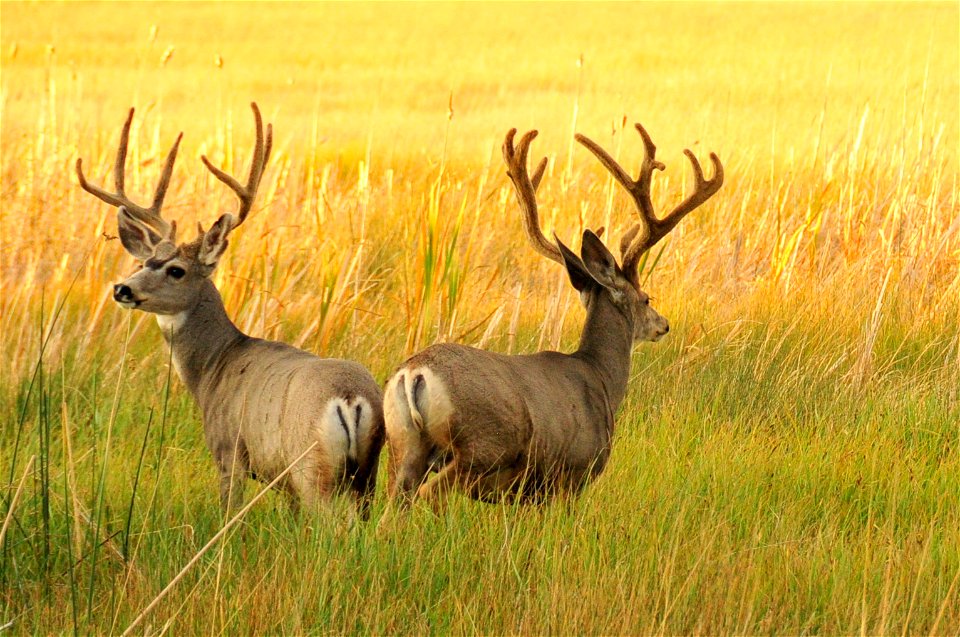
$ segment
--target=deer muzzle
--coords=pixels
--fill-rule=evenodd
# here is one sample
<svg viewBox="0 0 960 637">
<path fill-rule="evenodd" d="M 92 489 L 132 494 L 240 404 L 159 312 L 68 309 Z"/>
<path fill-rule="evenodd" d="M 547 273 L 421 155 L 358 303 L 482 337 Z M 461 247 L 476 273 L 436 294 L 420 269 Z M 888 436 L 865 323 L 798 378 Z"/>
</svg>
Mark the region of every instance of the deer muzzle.
<svg viewBox="0 0 960 637">
<path fill-rule="evenodd" d="M 114 285 L 113 292 L 113 297 L 116 302 L 123 307 L 128 309 L 137 307 L 140 302 L 134 298 L 133 290 L 127 285 L 122 283 Z"/>
</svg>

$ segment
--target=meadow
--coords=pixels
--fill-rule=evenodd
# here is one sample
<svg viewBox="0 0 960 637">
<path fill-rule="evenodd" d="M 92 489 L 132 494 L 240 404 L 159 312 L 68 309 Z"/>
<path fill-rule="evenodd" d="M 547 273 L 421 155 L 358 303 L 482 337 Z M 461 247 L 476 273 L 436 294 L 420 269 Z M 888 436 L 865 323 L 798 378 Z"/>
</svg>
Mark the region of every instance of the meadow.
<svg viewBox="0 0 960 637">
<path fill-rule="evenodd" d="M 958 3 L 469 4 L 23 3 L 0 4 L 0 522 L 0 630 L 18 634 L 419 634 L 958 634 L 960 630 L 960 35 Z M 123 119 L 136 106 L 127 181 L 131 197 L 148 198 L 176 132 L 186 134 L 164 211 L 187 235 L 236 203 L 199 162 L 201 153 L 240 174 L 252 151 L 251 100 L 275 126 L 275 150 L 251 218 L 236 234 L 214 277 L 231 316 L 245 333 L 364 363 L 383 382 L 406 356 L 434 342 L 455 341 L 510 353 L 575 349 L 584 312 L 563 271 L 528 247 L 498 149 L 508 128 L 541 130 L 531 152 L 550 160 L 539 194 L 544 231 L 577 246 L 583 228 L 603 226 L 616 239 L 634 222 L 633 203 L 572 136 L 584 132 L 636 172 L 643 152 L 632 122 L 643 122 L 667 167 L 654 178 L 653 203 L 667 211 L 692 185 L 683 149 L 720 155 L 727 174 L 722 190 L 671 234 L 648 265 L 644 286 L 672 326 L 667 339 L 638 345 L 608 469 L 580 497 L 537 507 L 479 504 L 457 496 L 441 516 L 419 506 L 391 527 L 376 526 L 387 500 L 382 478 L 371 523 L 346 526 L 329 517 L 300 518 L 278 494 L 267 494 L 222 535 L 216 473 L 193 401 L 170 368 L 169 353 L 152 316 L 118 309 L 109 289 L 136 265 L 116 240 L 115 211 L 79 189 L 73 166 L 80 156 L 91 181 L 107 184 Z"/>
</svg>

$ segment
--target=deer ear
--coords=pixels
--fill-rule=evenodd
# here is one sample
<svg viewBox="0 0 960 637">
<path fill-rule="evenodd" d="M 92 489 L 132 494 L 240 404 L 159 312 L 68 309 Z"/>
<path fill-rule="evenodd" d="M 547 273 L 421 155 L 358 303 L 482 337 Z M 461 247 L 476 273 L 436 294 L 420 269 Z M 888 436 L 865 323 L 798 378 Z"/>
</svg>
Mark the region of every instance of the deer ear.
<svg viewBox="0 0 960 637">
<path fill-rule="evenodd" d="M 122 245 L 132 256 L 141 261 L 145 261 L 153 255 L 155 247 L 163 239 L 150 228 L 135 219 L 123 205 L 118 208 L 118 229 Z"/>
<path fill-rule="evenodd" d="M 595 233 L 589 230 L 584 230 L 581 251 L 581 261 L 593 280 L 607 288 L 613 291 L 619 290 L 622 277 L 615 258 Z"/>
<path fill-rule="evenodd" d="M 554 233 L 554 241 L 559 249 L 572 285 L 578 292 L 582 292 L 597 284 L 596 282 L 588 271 L 579 257 L 560 241 L 558 237 Z"/>
<path fill-rule="evenodd" d="M 227 236 L 233 227 L 233 214 L 225 213 L 204 234 L 197 257 L 198 263 L 211 271 L 215 268 L 220 258 L 228 245 Z"/>
</svg>

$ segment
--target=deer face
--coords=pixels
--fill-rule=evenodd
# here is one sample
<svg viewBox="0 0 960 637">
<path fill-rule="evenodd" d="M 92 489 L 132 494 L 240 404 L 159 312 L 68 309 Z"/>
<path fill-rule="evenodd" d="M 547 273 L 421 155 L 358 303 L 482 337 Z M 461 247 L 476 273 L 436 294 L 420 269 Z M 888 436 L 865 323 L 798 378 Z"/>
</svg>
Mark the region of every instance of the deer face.
<svg viewBox="0 0 960 637">
<path fill-rule="evenodd" d="M 243 185 L 202 156 L 201 160 L 217 179 L 229 186 L 239 198 L 240 206 L 236 215 L 225 213 L 206 231 L 200 228 L 199 237 L 192 242 L 176 244 L 176 221 L 164 220 L 160 213 L 172 173 L 182 135 L 178 136 L 167 157 L 150 207 L 135 204 L 124 192 L 125 163 L 134 109 L 130 110 L 122 130 L 114 171 L 115 193 L 87 182 L 82 170 L 82 160 L 78 158 L 76 165 L 77 177 L 82 188 L 99 199 L 118 208 L 119 235 L 124 248 L 141 263 L 141 269 L 114 287 L 114 300 L 124 308 L 134 308 L 162 315 L 177 314 L 194 306 L 202 289 L 228 244 L 227 235 L 244 221 L 250 210 L 272 148 L 272 126 L 268 123 L 265 136 L 260 112 L 256 104 L 251 103 L 256 129 L 256 143 L 247 183 Z"/>
<path fill-rule="evenodd" d="M 126 309 L 137 309 L 161 315 L 177 314 L 186 310 L 195 305 L 201 285 L 206 278 L 194 260 L 186 258 L 179 248 L 168 258 L 154 255 L 145 260 L 137 271 L 121 282 L 113 285 L 113 296 L 118 305 Z"/>
<path fill-rule="evenodd" d="M 580 293 L 581 299 L 588 311 L 594 303 L 608 301 L 624 314 L 633 327 L 633 341 L 657 341 L 669 331 L 669 323 L 650 304 L 650 298 L 639 286 L 625 275 L 613 256 L 595 233 L 588 230 L 584 232 L 581 253 L 579 257 L 557 239 L 556 241 L 572 284 Z"/>
<path fill-rule="evenodd" d="M 136 219 L 122 206 L 117 217 L 121 240 L 126 250 L 141 262 L 140 269 L 113 287 L 113 299 L 124 309 L 137 309 L 161 315 L 178 314 L 191 308 L 196 304 L 205 281 L 210 277 L 227 245 L 225 229 L 232 223 L 232 215 L 224 215 L 206 232 L 202 232 L 196 240 L 178 245 L 174 243 L 173 237 L 161 238 L 149 227 Z"/>
<path fill-rule="evenodd" d="M 631 284 L 637 295 L 635 301 L 631 303 L 630 308 L 634 317 L 634 341 L 657 341 L 669 332 L 669 323 L 663 316 L 656 311 L 650 303 L 650 298 L 648 294 Z"/>
</svg>

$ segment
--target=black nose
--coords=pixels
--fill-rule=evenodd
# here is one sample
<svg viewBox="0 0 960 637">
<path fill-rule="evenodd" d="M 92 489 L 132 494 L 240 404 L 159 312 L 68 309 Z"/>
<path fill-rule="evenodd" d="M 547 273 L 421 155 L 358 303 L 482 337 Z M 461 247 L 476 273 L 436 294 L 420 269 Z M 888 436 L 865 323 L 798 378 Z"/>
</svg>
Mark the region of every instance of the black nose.
<svg viewBox="0 0 960 637">
<path fill-rule="evenodd" d="M 133 299 L 133 293 L 130 287 L 124 284 L 117 284 L 113 286 L 114 292 L 113 296 L 116 301 L 128 301 Z"/>
<path fill-rule="evenodd" d="M 663 334 L 669 333 L 670 329 L 669 325 L 666 325 L 663 330 Z"/>
</svg>

